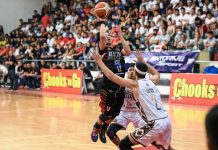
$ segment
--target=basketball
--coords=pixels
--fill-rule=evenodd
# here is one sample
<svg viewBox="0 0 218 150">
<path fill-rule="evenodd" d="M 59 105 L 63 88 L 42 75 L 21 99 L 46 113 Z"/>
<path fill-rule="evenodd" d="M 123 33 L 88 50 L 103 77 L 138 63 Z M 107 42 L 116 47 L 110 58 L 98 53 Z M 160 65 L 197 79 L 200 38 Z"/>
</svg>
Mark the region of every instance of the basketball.
<svg viewBox="0 0 218 150">
<path fill-rule="evenodd" d="M 109 5 L 105 2 L 100 2 L 95 5 L 94 12 L 97 18 L 98 17 L 104 19 L 106 19 L 110 13 L 110 9 Z"/>
</svg>

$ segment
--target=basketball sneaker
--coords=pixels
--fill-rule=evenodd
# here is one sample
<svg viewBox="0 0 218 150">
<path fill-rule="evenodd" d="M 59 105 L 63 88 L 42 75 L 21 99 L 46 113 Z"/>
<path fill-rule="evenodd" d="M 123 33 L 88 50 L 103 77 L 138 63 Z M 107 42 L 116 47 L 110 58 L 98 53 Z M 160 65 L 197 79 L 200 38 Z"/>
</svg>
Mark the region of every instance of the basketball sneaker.
<svg viewBox="0 0 218 150">
<path fill-rule="evenodd" d="M 105 135 L 106 131 L 104 130 L 100 130 L 99 135 L 100 140 L 102 143 L 106 143 L 107 141 L 106 140 L 106 136 Z"/>
<path fill-rule="evenodd" d="M 92 131 L 91 135 L 91 139 L 93 142 L 97 142 L 98 140 L 98 133 L 93 131 Z"/>
</svg>

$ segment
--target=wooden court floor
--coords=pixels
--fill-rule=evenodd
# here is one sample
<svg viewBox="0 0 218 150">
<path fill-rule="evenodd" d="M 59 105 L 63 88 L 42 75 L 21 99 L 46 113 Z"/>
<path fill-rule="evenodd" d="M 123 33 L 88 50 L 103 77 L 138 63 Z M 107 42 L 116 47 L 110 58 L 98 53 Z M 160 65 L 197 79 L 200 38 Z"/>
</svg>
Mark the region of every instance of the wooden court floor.
<svg viewBox="0 0 218 150">
<path fill-rule="evenodd" d="M 107 144 L 103 144 L 99 142 L 95 143 L 91 142 L 90 138 L 90 134 L 93 124 L 96 120 L 99 113 L 98 101 L 99 101 L 98 97 L 88 96 L 81 96 L 45 93 L 28 91 L 20 91 L 12 93 L 0 88 L 0 91 L 0 138 L 0 150 L 117 150 L 109 140 Z M 203 107 L 179 105 L 170 105 L 166 103 L 166 108 L 170 114 L 170 118 L 172 122 L 173 130 L 172 145 L 178 150 L 206 150 L 206 144 L 204 126 L 204 119 L 208 109 L 207 107 Z M 118 134 L 123 137 L 133 130 L 132 124 L 130 125 L 127 131 L 122 131 Z"/>
</svg>

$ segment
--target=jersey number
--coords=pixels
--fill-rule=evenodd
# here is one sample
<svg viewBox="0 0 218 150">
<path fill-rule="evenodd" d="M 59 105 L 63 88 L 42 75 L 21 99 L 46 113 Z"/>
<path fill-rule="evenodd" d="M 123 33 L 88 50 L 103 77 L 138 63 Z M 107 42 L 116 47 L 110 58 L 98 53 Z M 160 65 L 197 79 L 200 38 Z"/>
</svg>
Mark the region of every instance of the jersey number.
<svg viewBox="0 0 218 150">
<path fill-rule="evenodd" d="M 117 66 L 117 68 L 118 72 L 122 72 L 122 67 L 121 66 Z"/>
</svg>

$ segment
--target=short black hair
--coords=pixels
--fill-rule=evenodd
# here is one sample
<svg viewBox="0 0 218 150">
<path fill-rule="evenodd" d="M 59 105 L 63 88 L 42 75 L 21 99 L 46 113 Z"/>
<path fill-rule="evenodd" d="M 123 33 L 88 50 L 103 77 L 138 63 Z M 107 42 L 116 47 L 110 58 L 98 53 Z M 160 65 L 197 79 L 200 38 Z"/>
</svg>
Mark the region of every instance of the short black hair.
<svg viewBox="0 0 218 150">
<path fill-rule="evenodd" d="M 128 68 L 136 66 L 135 65 L 135 63 L 130 63 L 129 65 L 128 63 Z"/>
<path fill-rule="evenodd" d="M 213 35 L 213 31 L 208 31 L 207 34 Z"/>
<path fill-rule="evenodd" d="M 207 136 L 215 148 L 216 149 L 218 149 L 218 105 L 217 105 L 213 107 L 208 113 L 206 117 L 205 124 L 206 128 L 206 132 Z"/>
<path fill-rule="evenodd" d="M 208 14 L 212 15 L 211 11 L 207 11 L 206 15 L 207 14 L 208 16 Z"/>
<path fill-rule="evenodd" d="M 182 6 L 181 10 L 185 10 L 184 6 L 183 8 Z"/>
<path fill-rule="evenodd" d="M 146 72 L 148 71 L 148 68 L 146 64 L 142 62 L 137 62 L 135 65 L 139 71 Z M 137 77 L 140 78 L 145 78 L 145 75 L 143 75 L 139 73 L 136 71 Z"/>
</svg>

